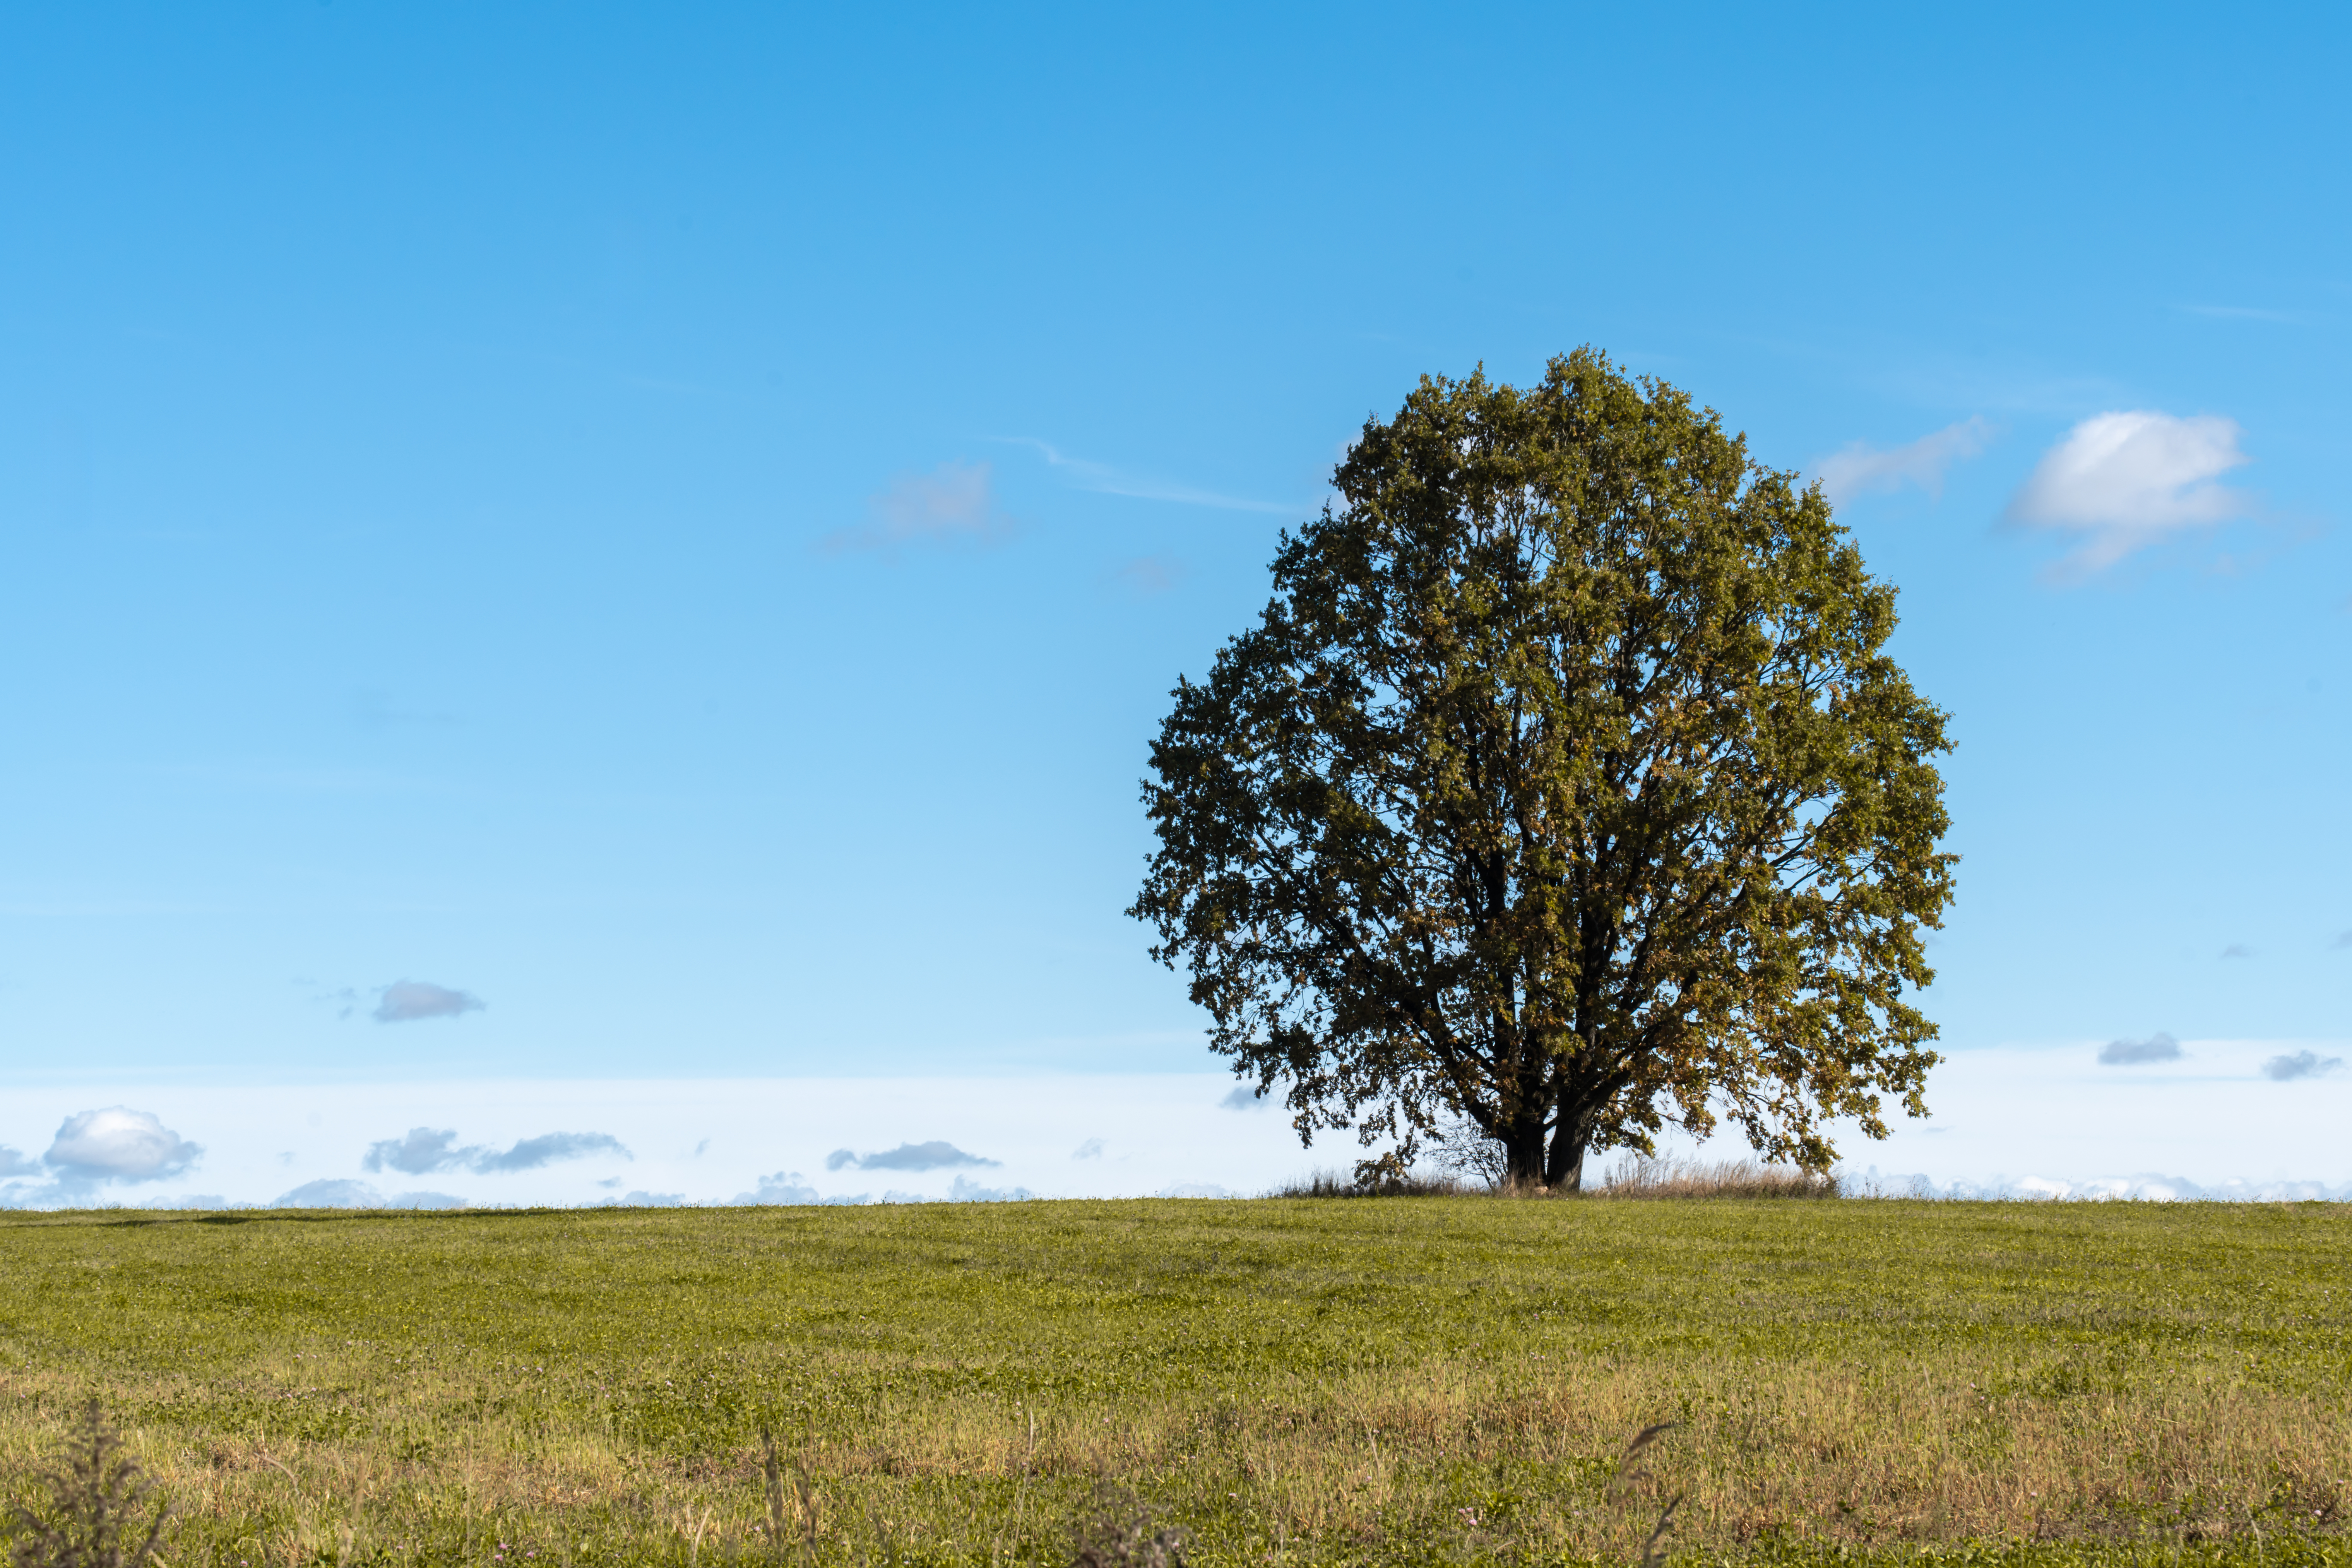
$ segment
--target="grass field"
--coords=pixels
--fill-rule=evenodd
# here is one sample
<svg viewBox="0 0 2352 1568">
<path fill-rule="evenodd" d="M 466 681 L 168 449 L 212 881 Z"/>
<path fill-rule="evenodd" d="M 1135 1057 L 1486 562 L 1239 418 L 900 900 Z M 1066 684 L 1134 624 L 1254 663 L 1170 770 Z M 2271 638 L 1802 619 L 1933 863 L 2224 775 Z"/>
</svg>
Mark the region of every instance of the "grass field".
<svg viewBox="0 0 2352 1568">
<path fill-rule="evenodd" d="M 541 1564 L 786 1559 L 839 1565 L 1067 1563 L 1074 1521 L 1118 1510 L 1108 1483 L 1191 1533 L 1194 1564 L 1633 1562 L 1665 1498 L 1687 1494 L 1666 1544 L 1676 1561 L 2352 1562 L 2340 1521 L 2352 1503 L 2352 1216 L 2340 1206 L 1938 1204 L 1887 1201 L 1517 1201 L 1453 1198 L 413 1215 L 5 1215 L 0 1222 L 0 1448 L 19 1491 L 84 1396 L 101 1395 L 184 1517 L 168 1554 L 175 1567 L 339 1561 Z M 1630 1480 L 1618 1459 L 1637 1428 L 1675 1422 Z M 773 1498 L 762 1471 L 764 1426 L 782 1465 Z"/>
</svg>

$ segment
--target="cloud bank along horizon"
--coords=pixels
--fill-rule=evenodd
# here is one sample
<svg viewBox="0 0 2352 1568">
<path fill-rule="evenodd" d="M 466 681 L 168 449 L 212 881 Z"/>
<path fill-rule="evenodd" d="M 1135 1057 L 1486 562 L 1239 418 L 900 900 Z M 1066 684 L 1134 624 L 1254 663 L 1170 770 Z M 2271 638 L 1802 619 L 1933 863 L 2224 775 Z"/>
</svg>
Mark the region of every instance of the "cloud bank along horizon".
<svg viewBox="0 0 2352 1568">
<path fill-rule="evenodd" d="M 1074 1196 L 1249 1196 L 1319 1169 L 1345 1171 L 1362 1151 L 1351 1137 L 1327 1135 L 1302 1150 L 1279 1107 L 1221 1075 L 1050 1075 L 976 1079 L 546 1080 L 215 1089 L 155 1085 L 121 1104 L 66 1113 L 44 1154 L 26 1154 L 33 1095 L 11 1093 L 0 1157 L 0 1206 L 452 1206 L 994 1201 Z M 1843 1169 L 1871 1189 L 1968 1196 L 2352 1197 L 2352 1158 L 2334 1133 L 2352 1113 L 2352 1082 L 2338 1045 L 2179 1039 L 2161 1034 L 2066 1047 L 1956 1052 L 1931 1079 L 1929 1121 L 1891 1120 L 1894 1137 L 1875 1144 L 1850 1127 L 1838 1131 Z M 1736 1135 L 1698 1145 L 1669 1137 L 1661 1152 L 1717 1159 L 1745 1154 Z M 476 1136 L 432 1121 L 458 1110 Z"/>
</svg>

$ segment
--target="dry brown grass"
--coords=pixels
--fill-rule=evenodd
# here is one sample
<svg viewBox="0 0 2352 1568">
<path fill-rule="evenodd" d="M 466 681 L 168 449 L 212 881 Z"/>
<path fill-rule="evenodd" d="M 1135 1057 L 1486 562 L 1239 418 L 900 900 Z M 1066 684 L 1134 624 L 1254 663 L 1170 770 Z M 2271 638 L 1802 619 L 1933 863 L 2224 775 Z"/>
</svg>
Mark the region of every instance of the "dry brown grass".
<svg viewBox="0 0 2352 1568">
<path fill-rule="evenodd" d="M 775 1462 L 755 1446 L 681 1461 L 636 1452 L 586 1418 L 502 1404 L 493 1381 L 453 1373 L 377 1408 L 365 1429 L 336 1440 L 265 1441 L 226 1432 L 192 1444 L 158 1430 L 132 1435 L 142 1463 L 200 1537 L 287 1563 L 340 1561 L 427 1536 L 474 1545 L 528 1538 L 542 1553 L 621 1524 L 688 1556 L 783 1539 L 787 1555 L 833 1563 L 879 1553 L 1048 1557 L 1082 1496 L 1114 1479 L 1195 1521 L 1245 1500 L 1255 1528 L 1289 1541 L 1373 1546 L 1435 1535 L 1479 1553 L 1632 1560 L 1664 1498 L 1683 1494 L 1676 1544 L 1720 1552 L 1769 1538 L 1874 1545 L 1989 1536 L 2220 1539 L 2286 1512 L 2325 1528 L 2345 1512 L 2352 1440 L 2340 1400 L 2266 1394 L 2208 1372 L 2062 1399 L 2000 1384 L 2004 1368 L 1941 1356 L 1899 1365 L 1759 1364 L 1729 1356 L 1686 1361 L 1664 1379 L 1655 1364 L 1578 1357 L 1559 1365 L 1458 1366 L 1276 1381 L 1255 1398 L 1050 1403 L 1017 1412 L 1000 1400 L 965 1397 L 889 1408 Z M 29 1415 L 68 1396 L 62 1380 L 0 1380 L 10 1458 L 47 1446 L 48 1433 Z M 1613 1485 L 1627 1436 L 1666 1415 L 1676 1422 L 1632 1491 Z M 307 1374 L 361 1388 L 382 1373 L 356 1354 Z M 1034 1495 L 1006 1517 L 1003 1500 L 1026 1489 Z"/>
<path fill-rule="evenodd" d="M 1842 1195 L 1839 1178 L 1832 1173 L 1812 1172 L 1791 1166 L 1768 1165 L 1750 1160 L 1708 1161 L 1631 1157 L 1611 1167 L 1589 1195 L 1609 1198 L 1835 1198 Z"/>
</svg>

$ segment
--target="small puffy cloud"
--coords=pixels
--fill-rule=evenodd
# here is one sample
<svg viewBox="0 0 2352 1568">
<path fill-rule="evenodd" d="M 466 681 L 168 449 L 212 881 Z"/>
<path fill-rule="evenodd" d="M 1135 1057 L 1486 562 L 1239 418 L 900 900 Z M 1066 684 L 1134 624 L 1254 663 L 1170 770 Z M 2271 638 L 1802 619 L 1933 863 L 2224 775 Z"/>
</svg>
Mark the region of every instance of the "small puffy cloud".
<svg viewBox="0 0 2352 1568">
<path fill-rule="evenodd" d="M 1075 1161 L 1101 1160 L 1105 1150 L 1105 1141 L 1099 1138 L 1088 1138 L 1070 1156 Z"/>
<path fill-rule="evenodd" d="M 941 1140 L 919 1144 L 904 1143 L 893 1150 L 863 1155 L 847 1149 L 838 1149 L 826 1157 L 826 1170 L 835 1171 L 847 1167 L 867 1170 L 921 1171 L 958 1167 L 996 1166 L 1000 1162 L 966 1152 Z"/>
<path fill-rule="evenodd" d="M 1875 491 L 1893 491 L 1908 483 L 1939 498 L 1946 470 L 1951 464 L 1978 456 L 1991 438 L 1992 426 L 1981 417 L 1971 417 L 1895 448 L 1876 448 L 1858 440 L 1820 462 L 1817 473 L 1832 503 L 1842 505 L 1856 496 Z"/>
<path fill-rule="evenodd" d="M 0 1178 L 37 1173 L 41 1169 L 40 1163 L 13 1148 L 0 1145 Z"/>
<path fill-rule="evenodd" d="M 381 989 L 373 1016 L 379 1023 L 394 1024 L 441 1017 L 453 1017 L 485 1007 L 485 1003 L 467 993 L 430 983 L 403 979 Z"/>
<path fill-rule="evenodd" d="M 1219 1184 L 1203 1183 L 1187 1183 L 1173 1184 L 1160 1190 L 1155 1195 L 1163 1198 L 1212 1199 L 1228 1199 L 1239 1197 L 1241 1194 Z"/>
<path fill-rule="evenodd" d="M 421 1127 L 411 1129 L 403 1138 L 372 1142 L 361 1164 L 370 1173 L 387 1169 L 414 1175 L 461 1169 L 481 1173 L 496 1173 L 535 1169 L 560 1161 L 609 1154 L 633 1160 L 633 1153 L 614 1136 L 601 1132 L 555 1132 L 520 1141 L 503 1152 L 482 1146 L 456 1146 L 456 1131 Z"/>
<path fill-rule="evenodd" d="M 2103 1065 L 2137 1065 L 2178 1060 L 2183 1056 L 2178 1041 L 2168 1033 L 2158 1032 L 2144 1040 L 2116 1039 L 2100 1049 L 2097 1059 Z"/>
<path fill-rule="evenodd" d="M 2081 535 L 2084 539 L 2070 561 L 2080 569 L 2096 570 L 2114 564 L 2133 552 L 2179 531 L 2243 517 L 2252 509 L 2249 496 L 2217 482 L 2220 476 L 2250 461 L 2239 449 L 2240 426 L 2221 416 L 2178 416 L 2152 411 L 2105 412 L 2081 422 L 2048 452 L 2009 504 L 2012 521 Z"/>
<path fill-rule="evenodd" d="M 1245 1111 L 1264 1109 L 1274 1103 L 1269 1098 L 1260 1095 L 1255 1088 L 1246 1084 L 1238 1084 L 1218 1101 L 1220 1107 L 1228 1110 Z"/>
<path fill-rule="evenodd" d="M 827 554 L 856 550 L 888 552 L 908 543 L 992 542 L 1009 532 L 1009 521 L 995 509 L 990 464 L 944 463 L 926 474 L 902 475 L 867 501 L 867 519 L 863 524 L 829 534 L 820 542 Z"/>
<path fill-rule="evenodd" d="M 2290 1081 L 2324 1075 L 2340 1068 L 2344 1063 L 2341 1058 L 2321 1058 L 2308 1049 L 2291 1055 L 2276 1056 L 2264 1062 L 2261 1069 L 2264 1077 L 2275 1081 Z"/>
<path fill-rule="evenodd" d="M 43 1161 L 69 1182 L 83 1184 L 109 1181 L 135 1182 L 161 1179 L 178 1174 L 194 1164 L 205 1151 L 166 1128 L 154 1114 L 118 1106 L 81 1112 L 65 1119 Z"/>
<path fill-rule="evenodd" d="M 555 1162 L 608 1153 L 633 1160 L 632 1152 L 612 1135 L 600 1132 L 575 1133 L 560 1131 L 520 1141 L 505 1152 L 475 1151 L 467 1161 L 468 1168 L 485 1173 L 535 1169 Z"/>
<path fill-rule="evenodd" d="M 383 1206 L 382 1195 L 370 1184 L 352 1179 L 320 1179 L 304 1184 L 279 1196 L 269 1206 L 275 1208 L 372 1208 Z"/>
<path fill-rule="evenodd" d="M 462 1165 L 470 1151 L 455 1149 L 456 1131 L 415 1127 L 403 1139 L 373 1142 L 362 1162 L 362 1170 L 379 1172 L 386 1169 L 410 1174 L 423 1174 Z"/>
<path fill-rule="evenodd" d="M 2226 960 L 2236 960 L 2250 959 L 2254 956 L 2253 951 L 2251 947 L 2242 943 L 2231 943 L 2221 952 L 2220 958 Z"/>
<path fill-rule="evenodd" d="M 604 1200 L 594 1206 L 602 1208 L 632 1207 L 683 1207 L 687 1202 L 683 1194 L 657 1193 L 637 1190 L 618 1198 Z"/>
</svg>

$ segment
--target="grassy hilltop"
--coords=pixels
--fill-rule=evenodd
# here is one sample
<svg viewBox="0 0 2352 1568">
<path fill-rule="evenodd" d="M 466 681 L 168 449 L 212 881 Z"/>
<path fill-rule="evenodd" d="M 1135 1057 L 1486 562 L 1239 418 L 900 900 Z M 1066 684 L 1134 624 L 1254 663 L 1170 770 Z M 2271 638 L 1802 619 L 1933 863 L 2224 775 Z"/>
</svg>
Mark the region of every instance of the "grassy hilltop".
<svg viewBox="0 0 2352 1568">
<path fill-rule="evenodd" d="M 1424 1199 L 429 1214 L 12 1215 L 0 1219 L 0 1453 L 21 1476 L 91 1392 L 102 1396 L 183 1515 L 173 1567 L 360 1560 L 530 1564 L 789 1558 L 835 1564 L 1067 1563 L 1074 1520 L 1117 1511 L 1107 1481 L 1191 1532 L 1194 1564 L 1633 1561 L 1666 1497 L 1688 1494 L 1665 1544 L 1677 1559 L 1869 1557 L 2352 1562 L 2340 1515 L 2352 1506 L 2352 1214 L 2338 1206 Z M 1675 1422 L 1629 1481 L 1618 1460 L 1636 1429 Z M 769 1496 L 761 1427 L 772 1429 L 782 1485 Z"/>
</svg>

